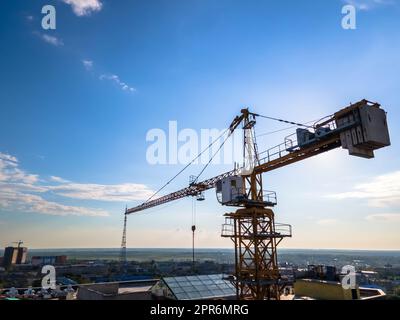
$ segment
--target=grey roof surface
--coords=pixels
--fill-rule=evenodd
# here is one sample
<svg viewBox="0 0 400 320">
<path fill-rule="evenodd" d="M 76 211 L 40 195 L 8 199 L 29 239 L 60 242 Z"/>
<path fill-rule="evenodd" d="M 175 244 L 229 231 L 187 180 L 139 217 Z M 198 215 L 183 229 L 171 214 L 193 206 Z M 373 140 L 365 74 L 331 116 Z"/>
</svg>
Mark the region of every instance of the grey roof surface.
<svg viewBox="0 0 400 320">
<path fill-rule="evenodd" d="M 218 298 L 234 296 L 236 295 L 236 288 L 228 281 L 223 279 L 224 274 L 217 274 L 215 275 L 204 275 L 180 277 L 169 277 L 163 278 L 164 283 L 168 286 L 171 291 L 178 300 L 196 300 Z"/>
</svg>

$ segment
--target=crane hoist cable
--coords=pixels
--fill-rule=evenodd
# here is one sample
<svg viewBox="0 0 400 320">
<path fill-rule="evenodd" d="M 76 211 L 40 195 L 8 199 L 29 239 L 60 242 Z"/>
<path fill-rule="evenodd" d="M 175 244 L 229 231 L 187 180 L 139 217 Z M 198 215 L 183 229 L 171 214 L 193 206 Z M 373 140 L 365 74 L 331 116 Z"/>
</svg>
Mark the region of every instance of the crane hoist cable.
<svg viewBox="0 0 400 320">
<path fill-rule="evenodd" d="M 198 159 L 207 151 L 218 141 L 220 140 L 220 138 L 224 136 L 229 129 L 229 128 L 225 130 L 221 134 L 220 136 L 210 143 L 208 147 L 206 148 L 200 153 L 190 162 L 181 170 L 165 184 L 159 189 L 149 198 L 147 199 L 145 203 L 149 202 L 151 200 L 160 192 L 166 187 L 174 180 L 191 165 Z"/>
<path fill-rule="evenodd" d="M 257 136 L 257 137 L 261 137 L 270 135 L 281 132 L 293 129 L 299 127 L 296 125 L 288 127 L 281 129 L 277 130 L 268 132 L 258 135 Z"/>
<path fill-rule="evenodd" d="M 257 137 L 261 137 L 270 135 L 281 132 L 293 129 L 299 127 L 298 125 L 293 125 L 288 127 L 287 127 L 273 131 L 268 132 L 258 135 L 257 136 Z M 305 125 L 312 124 L 314 125 L 311 127 L 314 127 L 316 123 L 328 117 L 325 117 L 321 119 L 318 119 L 306 122 Z"/>
<path fill-rule="evenodd" d="M 308 128 L 312 128 L 314 127 L 306 124 L 304 124 L 298 123 L 282 119 L 272 117 L 263 115 L 255 114 L 254 115 L 256 116 L 267 119 L 271 120 L 285 123 L 294 125 L 295 126 Z"/>
<path fill-rule="evenodd" d="M 196 222 L 196 201 L 194 197 L 192 197 L 192 224 L 191 228 L 192 232 L 192 264 L 193 272 L 195 269 L 195 240 Z"/>
<path fill-rule="evenodd" d="M 195 225 L 196 223 L 196 201 L 195 197 L 192 197 L 192 225 Z"/>
<path fill-rule="evenodd" d="M 200 153 L 190 162 L 172 178 L 152 195 L 145 203 L 149 202 L 151 200 L 160 192 L 172 182 L 183 172 L 199 158 L 207 151 L 218 141 L 225 135 L 225 133 L 229 131 L 228 135 L 218 149 L 210 159 L 193 182 L 192 184 L 195 184 L 214 158 L 218 153 L 221 149 L 227 140 L 232 134 L 235 131 L 230 128 L 228 128 L 217 138 L 209 144 L 209 146 Z M 302 124 L 286 120 L 276 118 L 268 116 L 257 114 L 253 114 L 254 116 L 263 118 L 275 121 L 291 124 L 295 126 L 295 127 L 299 126 L 309 128 L 314 128 L 314 126 L 310 126 L 306 124 Z M 264 135 L 272 134 L 268 133 Z"/>
<path fill-rule="evenodd" d="M 233 131 L 230 131 L 227 136 L 217 150 L 211 157 L 207 163 L 203 168 L 200 173 L 199 173 L 195 179 L 192 184 L 198 183 L 197 182 L 200 177 L 201 176 L 212 161 L 222 148 L 230 136 L 232 135 Z"/>
</svg>

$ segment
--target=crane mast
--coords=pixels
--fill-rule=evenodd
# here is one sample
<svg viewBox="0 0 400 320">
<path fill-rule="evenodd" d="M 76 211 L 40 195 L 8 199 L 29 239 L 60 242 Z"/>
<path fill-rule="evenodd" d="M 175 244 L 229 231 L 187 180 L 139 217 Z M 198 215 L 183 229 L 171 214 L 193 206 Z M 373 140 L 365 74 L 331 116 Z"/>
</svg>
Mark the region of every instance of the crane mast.
<svg viewBox="0 0 400 320">
<path fill-rule="evenodd" d="M 297 129 L 295 134 L 286 137 L 284 142 L 259 154 L 256 141 L 255 128 L 257 117 L 264 117 L 245 109 L 241 110 L 241 114 L 234 119 L 229 128 L 231 134 L 241 125 L 244 131 L 243 150 L 244 166 L 200 182 L 195 182 L 180 190 L 126 210 L 125 216 L 189 196 L 197 196 L 207 190 L 215 188 L 218 200 L 222 205 L 239 208 L 234 212 L 226 213 L 221 236 L 232 239 L 235 249 L 235 274 L 228 278 L 236 285 L 238 298 L 259 300 L 270 299 L 279 300 L 282 291 L 287 283 L 280 277 L 277 258 L 277 247 L 284 238 L 293 236 L 291 225 L 276 223 L 272 208 L 277 204 L 275 192 L 263 190 L 262 174 L 326 152 L 341 147 L 348 150 L 350 155 L 371 159 L 374 155 L 374 150 L 391 145 L 385 112 L 378 103 L 373 103 L 367 100 L 361 100 L 317 122 L 312 126 Z"/>
</svg>

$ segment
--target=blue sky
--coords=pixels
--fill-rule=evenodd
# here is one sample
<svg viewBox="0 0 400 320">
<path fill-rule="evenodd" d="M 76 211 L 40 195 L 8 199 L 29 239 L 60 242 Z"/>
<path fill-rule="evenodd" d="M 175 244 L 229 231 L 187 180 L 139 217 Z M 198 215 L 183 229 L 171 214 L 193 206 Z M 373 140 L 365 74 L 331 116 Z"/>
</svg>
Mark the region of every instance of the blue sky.
<svg viewBox="0 0 400 320">
<path fill-rule="evenodd" d="M 388 113 L 392 147 L 377 151 L 375 160 L 367 160 L 349 157 L 345 150 L 337 150 L 265 175 L 265 189 L 277 190 L 279 203 L 275 210 L 278 221 L 293 224 L 294 236 L 283 245 L 294 248 L 329 248 L 400 249 L 400 194 L 399 139 L 400 5 L 398 1 L 361 0 L 357 1 L 236 1 L 220 0 L 118 1 L 104 0 L 2 1 L 0 13 L 0 161 L 0 245 L 23 239 L 29 247 L 119 247 L 124 207 L 137 205 L 181 169 L 181 165 L 150 165 L 146 160 L 146 133 L 153 128 L 168 130 L 168 121 L 177 121 L 179 129 L 225 128 L 242 107 L 247 106 L 259 113 L 301 122 L 317 119 L 363 98 L 380 102 Z M 128 228 L 128 247 L 189 247 L 191 243 L 191 198 L 130 217 Z M 208 191 L 205 202 L 197 204 L 198 247 L 231 247 L 230 241 L 219 237 L 225 209 L 217 203 L 213 191 Z M 357 30 L 345 30 L 341 28 L 342 8 L 348 2 L 357 7 Z M 57 30 L 43 30 L 41 8 L 48 3 L 57 9 Z M 201 166 L 194 166 L 164 191 L 173 191 L 187 185 L 189 175 L 200 172 Z M 285 132 L 260 138 L 261 150 L 280 143 L 285 136 Z M 262 120 L 257 125 L 258 134 L 280 129 L 282 125 Z M 231 165 L 212 165 L 203 176 L 208 177 L 231 169 Z"/>
</svg>

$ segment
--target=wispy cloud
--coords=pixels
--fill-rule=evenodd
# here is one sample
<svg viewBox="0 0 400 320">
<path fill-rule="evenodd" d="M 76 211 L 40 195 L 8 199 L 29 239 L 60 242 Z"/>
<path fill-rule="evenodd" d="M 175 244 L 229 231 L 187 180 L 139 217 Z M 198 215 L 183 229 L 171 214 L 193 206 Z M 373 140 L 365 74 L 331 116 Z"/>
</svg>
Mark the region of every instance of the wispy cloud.
<svg viewBox="0 0 400 320">
<path fill-rule="evenodd" d="M 48 189 L 59 195 L 66 197 L 77 199 L 90 200 L 107 201 L 126 202 L 139 200 L 143 200 L 151 196 L 151 192 L 146 185 L 138 184 L 130 184 L 130 183 L 114 185 L 88 184 L 68 183 L 57 186 L 49 186 Z"/>
<path fill-rule="evenodd" d="M 122 90 L 126 91 L 135 92 L 136 90 L 135 88 L 130 86 L 124 82 L 120 80 L 119 76 L 114 74 L 113 75 L 109 75 L 103 74 L 98 78 L 101 80 L 108 80 L 112 81 L 118 85 Z"/>
<path fill-rule="evenodd" d="M 19 168 L 19 163 L 17 158 L 11 155 L 4 153 L 0 153 L 0 208 L 25 212 L 33 212 L 42 214 L 57 215 L 94 216 L 107 216 L 108 214 L 105 210 L 78 206 L 70 206 L 54 201 L 49 201 L 44 198 L 47 194 L 60 197 L 82 200 L 110 201 L 115 202 L 126 202 L 146 199 L 153 193 L 148 187 L 142 184 L 129 184 L 131 183 L 111 185 L 75 183 L 57 176 L 51 176 L 47 181 L 53 184 L 46 183 L 46 179 L 39 179 L 39 175 L 27 173 L 23 170 Z"/>
<path fill-rule="evenodd" d="M 136 89 L 125 82 L 121 80 L 119 76 L 114 74 L 102 74 L 98 77 L 101 81 L 105 80 L 113 82 L 115 84 L 124 91 L 131 92 L 136 92 Z M 93 60 L 85 59 L 81 61 L 86 70 L 94 70 L 94 64 Z"/>
<path fill-rule="evenodd" d="M 18 191 L 18 192 L 29 193 L 43 193 L 48 191 L 47 187 L 35 184 L 24 183 L 16 182 L 18 183 L 12 182 L 0 182 L 0 189 L 1 193 L 7 192 L 10 193 Z"/>
<path fill-rule="evenodd" d="M 84 60 L 86 59 L 82 60 L 82 63 L 84 67 L 88 70 L 92 69 L 93 65 L 93 61 L 89 60 Z"/>
<path fill-rule="evenodd" d="M 343 0 L 344 3 L 352 5 L 359 10 L 366 11 L 371 10 L 378 7 L 383 6 L 392 5 L 396 3 L 392 0 Z"/>
<path fill-rule="evenodd" d="M 352 191 L 330 195 L 328 197 L 341 200 L 342 199 L 361 199 L 366 201 L 369 206 L 373 207 L 377 207 L 400 206 L 400 171 L 396 171 L 391 173 L 386 174 L 375 177 L 369 182 L 355 185 Z"/>
<path fill-rule="evenodd" d="M 107 211 L 99 209 L 88 208 L 76 206 L 69 206 L 54 202 L 45 200 L 41 196 L 32 194 L 23 193 L 18 191 L 8 192 L 1 190 L 0 199 L 0 208 L 16 211 L 45 214 L 49 215 L 64 216 L 70 215 L 77 216 L 96 216 L 103 217 L 109 215 Z"/>
<path fill-rule="evenodd" d="M 99 77 L 100 80 L 106 80 L 110 81 L 114 83 L 120 88 L 124 91 L 133 93 L 137 91 L 134 87 L 121 80 L 119 76 L 115 74 L 101 74 Z M 55 36 L 37 32 L 35 30 L 34 34 L 41 38 L 45 42 L 58 47 L 58 46 L 62 46 L 64 45 L 63 41 Z M 91 71 L 92 69 L 94 72 L 94 61 L 89 59 L 84 59 L 80 61 L 82 62 L 82 64 L 87 71 Z"/>
<path fill-rule="evenodd" d="M 58 183 L 68 183 L 71 182 L 67 180 L 60 177 L 54 176 L 50 176 L 50 181 Z"/>
<path fill-rule="evenodd" d="M 367 216 L 366 218 L 368 221 L 381 222 L 400 222 L 400 214 L 396 213 L 382 213 L 380 214 L 372 214 Z"/>
<path fill-rule="evenodd" d="M 62 46 L 64 45 L 63 41 L 55 36 L 53 36 L 46 34 L 40 33 L 38 34 L 43 41 L 45 41 L 45 42 L 58 47 L 58 46 Z"/>
<path fill-rule="evenodd" d="M 69 5 L 71 5 L 73 12 L 78 16 L 87 16 L 91 14 L 93 12 L 97 12 L 101 10 L 103 5 L 101 1 L 99 0 L 63 0 L 63 2 Z"/>
<path fill-rule="evenodd" d="M 6 161 L 10 163 L 14 163 L 13 165 L 15 166 L 18 162 L 17 158 L 8 154 L 2 153 L 0 151 L 0 159 L 4 161 Z"/>
<path fill-rule="evenodd" d="M 16 183 L 17 182 L 23 184 L 35 184 L 38 180 L 38 175 L 29 174 L 22 170 L 18 168 L 18 162 L 17 158 L 8 154 L 0 153 L 0 182 Z"/>
</svg>

